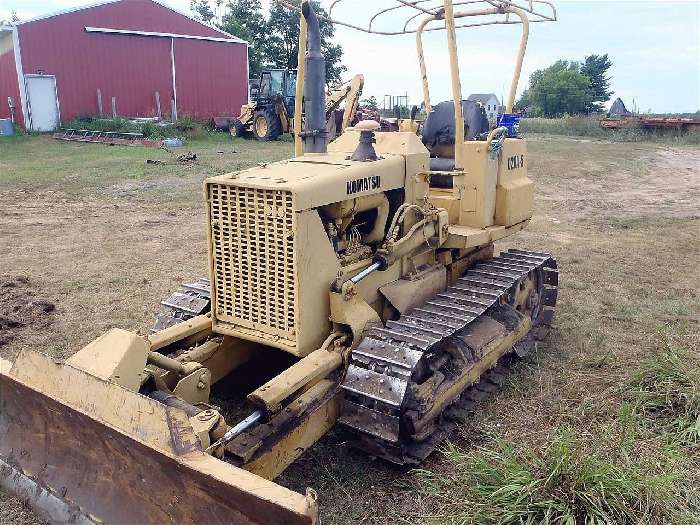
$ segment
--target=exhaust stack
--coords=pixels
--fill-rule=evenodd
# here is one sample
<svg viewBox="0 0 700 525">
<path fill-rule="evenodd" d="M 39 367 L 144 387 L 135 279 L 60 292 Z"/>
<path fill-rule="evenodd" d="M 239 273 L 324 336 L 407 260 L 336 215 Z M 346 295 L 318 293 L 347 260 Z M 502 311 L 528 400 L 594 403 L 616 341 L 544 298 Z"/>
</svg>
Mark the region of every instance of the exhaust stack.
<svg viewBox="0 0 700 525">
<path fill-rule="evenodd" d="M 321 51 L 321 44 L 320 31 L 318 19 L 309 1 L 304 1 L 302 5 L 302 13 L 307 22 L 308 32 L 308 46 L 306 55 L 304 93 L 305 115 L 305 124 L 302 136 L 304 143 L 304 153 L 327 153 L 327 137 L 325 111 L 325 61 Z"/>
</svg>

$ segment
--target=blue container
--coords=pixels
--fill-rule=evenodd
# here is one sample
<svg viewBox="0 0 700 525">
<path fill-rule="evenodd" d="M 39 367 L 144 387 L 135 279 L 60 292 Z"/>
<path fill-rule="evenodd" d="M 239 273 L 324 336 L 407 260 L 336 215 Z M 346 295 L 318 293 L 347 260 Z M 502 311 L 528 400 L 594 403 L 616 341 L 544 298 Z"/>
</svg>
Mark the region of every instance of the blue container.
<svg viewBox="0 0 700 525">
<path fill-rule="evenodd" d="M 9 119 L 0 119 L 0 136 L 11 136 L 15 134 L 14 129 L 13 122 Z"/>
<path fill-rule="evenodd" d="M 519 133 L 519 129 L 520 115 L 516 114 L 504 114 L 499 117 L 498 122 L 498 126 L 502 126 L 507 128 L 509 137 L 517 137 Z"/>
</svg>

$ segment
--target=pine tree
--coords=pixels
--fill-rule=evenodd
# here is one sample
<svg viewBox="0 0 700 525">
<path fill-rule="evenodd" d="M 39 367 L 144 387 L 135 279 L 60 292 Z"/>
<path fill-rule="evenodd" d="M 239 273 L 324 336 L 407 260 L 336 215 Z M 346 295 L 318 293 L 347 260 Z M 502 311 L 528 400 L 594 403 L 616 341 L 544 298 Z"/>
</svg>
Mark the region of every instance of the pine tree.
<svg viewBox="0 0 700 525">
<path fill-rule="evenodd" d="M 584 62 L 581 66 L 580 71 L 582 74 L 589 78 L 591 86 L 591 101 L 589 105 L 586 109 L 589 111 L 600 111 L 604 103 L 608 101 L 613 93 L 610 89 L 610 78 L 606 75 L 612 64 L 607 54 L 601 55 L 597 55 L 593 54 L 585 57 Z"/>
</svg>

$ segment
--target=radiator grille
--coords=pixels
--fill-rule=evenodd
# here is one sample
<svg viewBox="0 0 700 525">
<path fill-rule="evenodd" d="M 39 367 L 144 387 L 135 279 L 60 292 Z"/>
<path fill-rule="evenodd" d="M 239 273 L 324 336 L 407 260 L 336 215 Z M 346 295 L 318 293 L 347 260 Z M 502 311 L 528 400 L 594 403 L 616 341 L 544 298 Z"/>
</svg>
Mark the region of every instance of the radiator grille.
<svg viewBox="0 0 700 525">
<path fill-rule="evenodd" d="M 286 191 L 250 188 L 209 183 L 208 191 L 211 223 L 211 234 L 217 319 L 232 322 L 239 325 L 294 340 L 295 314 L 294 243 L 294 215 L 292 205 L 292 194 Z"/>
</svg>

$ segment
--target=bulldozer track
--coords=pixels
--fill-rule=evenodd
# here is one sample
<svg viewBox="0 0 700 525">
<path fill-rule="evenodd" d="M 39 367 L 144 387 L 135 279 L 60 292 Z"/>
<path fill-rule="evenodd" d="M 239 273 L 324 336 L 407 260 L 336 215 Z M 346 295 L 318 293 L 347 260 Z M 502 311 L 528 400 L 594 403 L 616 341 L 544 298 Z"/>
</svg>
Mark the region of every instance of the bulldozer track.
<svg viewBox="0 0 700 525">
<path fill-rule="evenodd" d="M 151 330 L 151 334 L 187 320 L 198 315 L 206 314 L 211 308 L 211 285 L 209 279 L 201 278 L 197 281 L 192 283 L 183 284 L 174 292 L 168 297 L 160 303 L 160 309 L 156 317 L 156 322 Z"/>
<path fill-rule="evenodd" d="M 350 364 L 342 384 L 345 396 L 343 411 L 339 421 L 354 434 L 356 446 L 398 464 L 416 464 L 425 459 L 478 402 L 492 395 L 503 381 L 506 370 L 502 364 L 510 351 L 523 356 L 534 342 L 544 337 L 553 320 L 558 288 L 558 271 L 555 259 L 550 254 L 512 249 L 489 260 L 477 263 L 450 287 L 383 327 L 371 328 L 351 355 Z M 513 336 L 513 344 L 490 360 L 474 354 L 481 332 L 500 329 Z M 426 401 L 425 391 L 444 392 L 452 387 L 456 392 L 444 398 L 449 401 L 442 410 Z M 526 290 L 528 282 L 533 289 L 527 308 L 516 300 L 520 290 Z M 530 317 L 530 331 L 517 338 L 513 331 L 526 317 Z M 471 378 L 462 389 L 459 385 Z"/>
</svg>

